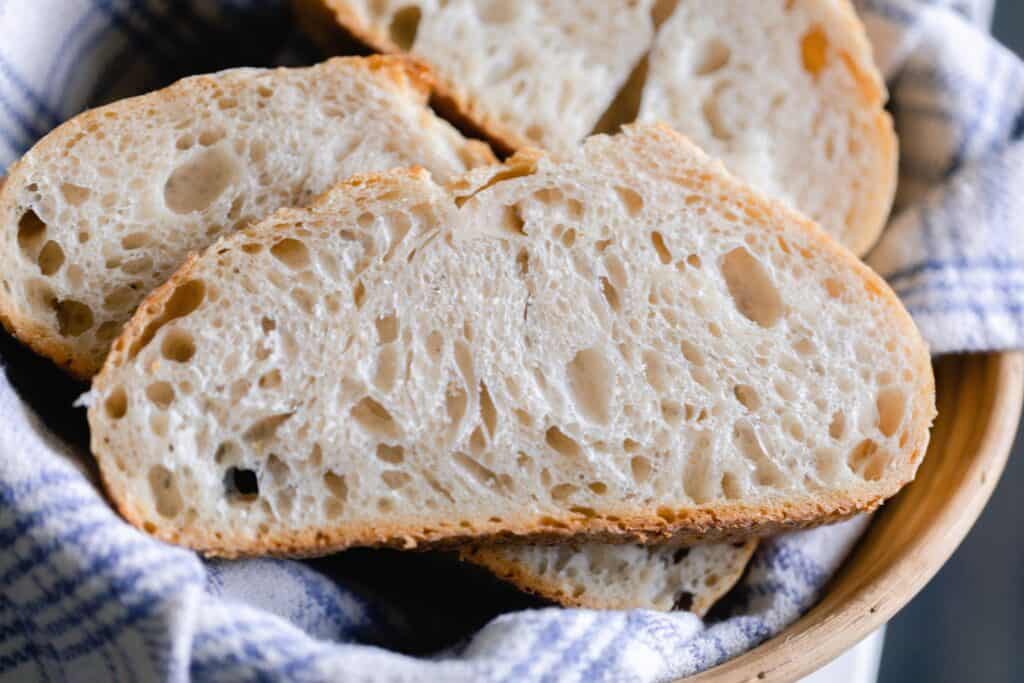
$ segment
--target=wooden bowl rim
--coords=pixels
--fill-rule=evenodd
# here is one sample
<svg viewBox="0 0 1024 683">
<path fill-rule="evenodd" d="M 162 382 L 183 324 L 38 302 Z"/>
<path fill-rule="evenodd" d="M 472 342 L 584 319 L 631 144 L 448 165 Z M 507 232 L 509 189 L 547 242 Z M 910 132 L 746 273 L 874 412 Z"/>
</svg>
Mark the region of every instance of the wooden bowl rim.
<svg viewBox="0 0 1024 683">
<path fill-rule="evenodd" d="M 942 505 L 929 519 L 928 531 L 893 549 L 885 570 L 865 573 L 866 579 L 851 578 L 849 568 L 882 521 L 893 514 L 892 505 L 885 505 L 815 607 L 781 633 L 761 645 L 721 665 L 683 680 L 690 683 L 793 681 L 814 672 L 864 639 L 894 616 L 929 582 L 959 545 L 977 519 L 992 494 L 1010 454 L 1024 402 L 1024 352 L 1003 352 L 986 354 L 961 355 L 938 360 L 937 382 L 943 382 L 942 363 L 955 362 L 956 390 L 946 389 L 957 400 L 943 399 L 940 383 L 940 415 L 946 402 L 961 408 L 971 403 L 977 404 L 972 416 L 957 411 L 956 420 L 946 420 L 941 433 L 933 433 L 933 439 L 956 437 L 970 457 Z M 973 377 L 987 393 L 962 398 L 965 376 Z M 980 423 L 951 434 L 949 424 L 963 424 L 969 417 Z M 904 490 L 926 485 L 920 477 Z"/>
</svg>

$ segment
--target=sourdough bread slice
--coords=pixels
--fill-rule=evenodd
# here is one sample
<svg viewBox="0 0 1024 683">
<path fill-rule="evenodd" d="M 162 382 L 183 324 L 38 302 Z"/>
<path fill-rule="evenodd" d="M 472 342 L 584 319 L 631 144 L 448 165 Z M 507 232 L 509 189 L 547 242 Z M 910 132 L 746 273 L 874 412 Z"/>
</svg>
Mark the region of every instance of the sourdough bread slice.
<svg viewBox="0 0 1024 683">
<path fill-rule="evenodd" d="M 611 132 L 632 120 L 663 121 L 685 134 L 740 177 L 807 214 L 856 253 L 863 254 L 877 240 L 891 208 L 897 176 L 897 147 L 891 119 L 884 109 L 887 94 L 862 25 L 848 0 L 673 0 L 597 3 L 545 0 L 508 3 L 479 0 L 303 0 L 296 5 L 311 33 L 330 50 L 325 23 L 332 21 L 373 48 L 386 52 L 407 51 L 427 61 L 437 73 L 454 111 L 505 148 L 518 148 L 528 141 L 553 150 L 566 150 L 590 132 Z"/>
<path fill-rule="evenodd" d="M 222 234 L 264 217 L 281 206 L 301 205 L 336 182 L 355 173 L 420 163 L 442 179 L 494 158 L 484 144 L 466 140 L 425 106 L 430 83 L 422 67 L 400 57 L 374 57 L 366 59 L 336 59 L 305 69 L 239 69 L 185 79 L 165 89 L 86 112 L 53 130 L 12 167 L 0 195 L 0 320 L 23 341 L 83 379 L 98 371 L 111 343 L 144 296 L 168 278 L 192 251 L 206 246 Z"/>
<path fill-rule="evenodd" d="M 521 588 L 564 605 L 596 609 L 646 609 L 663 611 L 686 610 L 702 617 L 740 578 L 757 545 L 757 538 L 745 541 L 682 547 L 665 544 L 653 546 L 576 542 L 560 545 L 504 545 L 469 548 L 462 552 L 463 558 L 484 567 Z"/>
<path fill-rule="evenodd" d="M 505 152 L 532 145 L 559 151 L 569 151 L 590 133 L 638 61 L 649 48 L 654 33 L 650 12 L 655 0 L 602 3 L 582 3 L 563 0 L 531 0 L 523 2 L 460 0 L 302 0 L 294 4 L 303 27 L 327 50 L 335 49 L 324 23 L 333 21 L 361 42 L 383 53 L 407 52 L 428 61 L 436 74 L 443 112 L 468 121 Z"/>
<path fill-rule="evenodd" d="M 266 221 L 226 237 L 189 262 L 139 308 L 95 381 L 89 415 L 93 447 L 112 498 L 129 520 L 163 538 L 219 555 L 324 553 L 353 545 L 461 542 L 483 537 L 542 541 L 583 534 L 602 541 L 711 541 L 838 519 L 878 505 L 912 478 L 925 451 L 935 405 L 929 354 L 910 318 L 883 280 L 803 217 L 755 193 L 672 130 L 654 125 L 594 138 L 570 158 L 518 155 L 504 167 L 474 170 L 445 189 L 417 170 L 353 178 L 309 210 L 282 210 Z"/>
<path fill-rule="evenodd" d="M 804 212 L 859 255 L 865 253 L 880 235 L 892 205 L 897 177 L 897 146 L 891 118 L 883 109 L 887 96 L 884 83 L 874 63 L 865 30 L 847 0 L 773 0 L 751 4 L 748 0 L 688 0 L 681 2 L 660 29 L 650 56 L 638 120 L 668 122 L 746 181 Z"/>
</svg>

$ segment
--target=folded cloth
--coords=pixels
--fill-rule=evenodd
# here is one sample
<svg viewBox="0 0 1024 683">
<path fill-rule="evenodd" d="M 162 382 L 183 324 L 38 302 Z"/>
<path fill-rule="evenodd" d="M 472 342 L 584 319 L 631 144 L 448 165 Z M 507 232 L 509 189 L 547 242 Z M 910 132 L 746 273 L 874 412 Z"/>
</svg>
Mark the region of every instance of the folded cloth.
<svg viewBox="0 0 1024 683">
<path fill-rule="evenodd" d="M 314 562 L 262 560 L 204 562 L 193 553 L 157 542 L 121 521 L 98 490 L 89 457 L 85 456 L 82 410 L 69 407 L 74 391 L 48 366 L 3 336 L 0 345 L 7 371 L 0 381 L 0 674 L 3 680 L 200 680 L 663 681 L 709 668 L 771 637 L 808 609 L 867 523 L 863 518 L 836 526 L 783 535 L 762 544 L 741 584 L 706 623 L 687 613 L 606 612 L 538 607 L 443 557 L 382 551 L 352 551 Z M 1024 286 L 1018 189 L 1024 186 L 1024 66 L 987 35 L 991 1 L 863 0 L 858 3 L 892 90 L 894 113 L 902 143 L 901 185 L 893 221 L 869 262 L 892 281 L 936 353 L 1022 347 Z M 278 2 L 11 0 L 0 4 L 0 167 L 5 167 L 52 126 L 83 108 L 167 83 L 180 75 L 241 64 L 311 61 L 309 48 L 290 34 L 287 9 Z"/>
</svg>

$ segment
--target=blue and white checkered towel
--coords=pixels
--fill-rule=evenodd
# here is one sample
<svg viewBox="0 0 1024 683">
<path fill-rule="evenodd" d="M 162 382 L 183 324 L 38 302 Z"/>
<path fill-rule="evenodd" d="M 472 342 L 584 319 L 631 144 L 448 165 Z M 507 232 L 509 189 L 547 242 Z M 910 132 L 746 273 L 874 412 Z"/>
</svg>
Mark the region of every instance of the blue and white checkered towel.
<svg viewBox="0 0 1024 683">
<path fill-rule="evenodd" d="M 6 375 L 0 377 L 0 677 L 6 680 L 243 680 L 662 681 L 708 668 L 772 636 L 807 609 L 861 532 L 866 520 L 782 536 L 762 545 L 741 585 L 707 623 L 687 613 L 601 612 L 536 607 L 536 603 L 443 556 L 357 550 L 314 562 L 260 560 L 206 563 L 190 552 L 158 543 L 119 520 L 96 487 L 88 459 L 75 450 L 84 438 L 83 416 L 69 407 L 75 392 L 46 364 L 2 336 Z M 986 35 L 992 7 L 988 0 L 862 0 L 858 3 L 891 86 L 894 112 L 902 143 L 902 169 L 897 212 L 869 262 L 892 281 L 936 353 L 1024 346 L 1024 235 L 1019 224 L 1024 173 L 1024 65 Z M 313 58 L 291 33 L 284 3 L 243 0 L 171 2 L 152 0 L 0 0 L 0 169 L 53 126 L 85 107 L 166 83 L 181 75 L 231 66 Z"/>
</svg>

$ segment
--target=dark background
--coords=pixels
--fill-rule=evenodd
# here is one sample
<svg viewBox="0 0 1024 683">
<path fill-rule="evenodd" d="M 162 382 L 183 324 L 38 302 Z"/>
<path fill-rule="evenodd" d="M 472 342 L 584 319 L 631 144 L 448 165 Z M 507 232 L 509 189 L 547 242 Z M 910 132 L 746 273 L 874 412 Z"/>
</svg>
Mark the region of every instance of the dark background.
<svg viewBox="0 0 1024 683">
<path fill-rule="evenodd" d="M 1024 499 L 1024 438 L 1019 431 L 1010 461 L 993 497 L 977 523 L 953 557 L 919 595 L 890 622 L 885 639 L 879 683 L 892 683 L 905 681 L 998 683 L 1024 680 Z M 999 0 L 993 27 L 996 36 L 1019 54 L 1024 55 L 1024 0 Z"/>
</svg>

